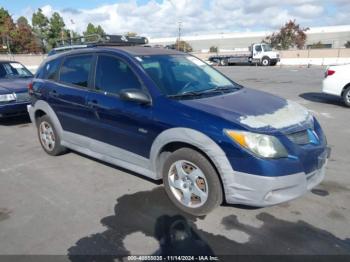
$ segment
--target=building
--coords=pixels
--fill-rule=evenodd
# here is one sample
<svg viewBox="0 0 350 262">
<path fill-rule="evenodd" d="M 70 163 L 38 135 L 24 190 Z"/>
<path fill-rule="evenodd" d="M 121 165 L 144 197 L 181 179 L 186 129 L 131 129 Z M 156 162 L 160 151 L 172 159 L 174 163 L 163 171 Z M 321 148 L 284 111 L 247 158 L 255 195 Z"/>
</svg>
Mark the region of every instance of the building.
<svg viewBox="0 0 350 262">
<path fill-rule="evenodd" d="M 230 51 L 246 51 L 251 43 L 260 43 L 264 38 L 273 32 L 237 32 L 235 33 L 226 33 L 202 35 L 184 36 L 180 39 L 189 42 L 193 49 L 193 51 L 207 52 L 211 46 L 217 46 L 221 52 Z M 306 32 L 307 36 L 306 48 L 313 44 L 320 42 L 327 48 L 342 48 L 347 41 L 350 41 L 350 25 L 342 25 L 338 26 L 314 27 Z M 169 37 L 167 38 L 150 38 L 150 44 L 155 45 L 162 45 L 164 46 L 174 44 L 178 37 Z"/>
</svg>

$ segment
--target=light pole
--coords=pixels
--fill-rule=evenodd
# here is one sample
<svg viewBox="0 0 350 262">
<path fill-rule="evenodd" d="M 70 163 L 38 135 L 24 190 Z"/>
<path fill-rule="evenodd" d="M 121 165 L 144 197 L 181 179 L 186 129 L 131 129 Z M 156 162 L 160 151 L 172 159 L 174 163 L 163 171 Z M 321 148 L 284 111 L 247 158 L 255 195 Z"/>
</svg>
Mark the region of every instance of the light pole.
<svg viewBox="0 0 350 262">
<path fill-rule="evenodd" d="M 182 23 L 180 20 L 178 23 L 178 45 L 177 43 L 178 47 L 177 45 L 177 50 L 180 51 L 180 45 L 181 35 L 181 31 L 182 27 L 181 29 Z"/>
</svg>

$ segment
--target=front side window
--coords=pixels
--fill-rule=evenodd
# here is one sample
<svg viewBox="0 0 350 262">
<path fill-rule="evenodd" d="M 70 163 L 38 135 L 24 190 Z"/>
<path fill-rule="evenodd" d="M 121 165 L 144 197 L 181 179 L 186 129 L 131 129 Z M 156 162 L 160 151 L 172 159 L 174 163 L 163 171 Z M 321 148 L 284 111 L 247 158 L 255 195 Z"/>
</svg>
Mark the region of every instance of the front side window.
<svg viewBox="0 0 350 262">
<path fill-rule="evenodd" d="M 64 83 L 75 85 L 75 86 L 86 87 L 88 86 L 89 76 L 91 70 L 93 59 L 92 55 L 81 55 L 83 56 L 79 56 L 67 57 L 64 61 L 60 71 L 60 81 Z"/>
<path fill-rule="evenodd" d="M 192 56 L 182 55 L 155 55 L 151 56 L 147 56 L 137 57 L 146 72 L 158 87 L 162 93 L 168 96 L 175 96 L 179 95 L 204 92 L 208 94 L 220 93 L 219 90 L 232 90 L 238 88 L 239 86 L 211 67 L 202 61 Z"/>
<path fill-rule="evenodd" d="M 263 46 L 263 50 L 266 52 L 272 51 L 272 49 L 270 45 L 264 44 L 265 45 L 261 45 Z"/>
<path fill-rule="evenodd" d="M 0 78 L 26 78 L 33 77 L 33 74 L 21 64 L 17 62 L 11 62 L 7 63 L 0 63 Z"/>
<path fill-rule="evenodd" d="M 102 55 L 98 57 L 96 71 L 95 85 L 95 89 L 103 92 L 107 94 L 114 94 L 118 95 L 121 90 L 126 89 L 141 89 L 141 84 L 136 76 L 127 64 L 120 60 L 114 57 Z"/>
</svg>

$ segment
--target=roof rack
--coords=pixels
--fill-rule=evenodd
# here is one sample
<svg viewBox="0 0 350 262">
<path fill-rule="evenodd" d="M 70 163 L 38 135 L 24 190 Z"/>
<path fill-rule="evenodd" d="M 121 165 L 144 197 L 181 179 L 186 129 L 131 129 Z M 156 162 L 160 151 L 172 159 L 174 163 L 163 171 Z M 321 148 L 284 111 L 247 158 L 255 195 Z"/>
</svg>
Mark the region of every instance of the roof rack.
<svg viewBox="0 0 350 262">
<path fill-rule="evenodd" d="M 145 45 L 148 43 L 148 39 L 145 37 L 134 36 L 116 35 L 104 35 L 93 34 L 89 35 L 71 38 L 66 38 L 56 42 L 56 48 L 52 49 L 58 52 L 61 51 L 74 49 L 78 48 L 82 48 L 98 46 L 126 46 Z"/>
</svg>

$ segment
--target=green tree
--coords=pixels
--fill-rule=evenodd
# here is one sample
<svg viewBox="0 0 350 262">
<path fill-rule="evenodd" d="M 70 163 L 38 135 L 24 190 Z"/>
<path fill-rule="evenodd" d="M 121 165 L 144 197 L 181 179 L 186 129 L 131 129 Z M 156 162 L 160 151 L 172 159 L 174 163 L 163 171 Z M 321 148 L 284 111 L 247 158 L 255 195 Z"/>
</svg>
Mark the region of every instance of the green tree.
<svg viewBox="0 0 350 262">
<path fill-rule="evenodd" d="M 135 32 L 128 32 L 127 31 L 126 36 L 133 37 L 137 36 L 138 34 Z"/>
<path fill-rule="evenodd" d="M 1 7 L 0 10 L 0 35 L 2 44 L 1 47 L 5 47 L 5 51 L 9 52 L 10 51 L 11 52 L 13 41 L 13 39 L 16 35 L 16 27 L 14 22 L 7 10 Z"/>
<path fill-rule="evenodd" d="M 350 48 L 350 41 L 348 41 L 343 45 L 347 48 Z"/>
<path fill-rule="evenodd" d="M 177 50 L 185 52 L 192 52 L 193 50 L 192 46 L 187 42 L 182 40 L 177 40 L 175 44 Z"/>
<path fill-rule="evenodd" d="M 99 24 L 96 28 L 92 23 L 89 23 L 86 29 L 87 30 L 83 32 L 84 37 L 85 36 L 95 34 L 102 35 L 100 36 L 105 35 L 105 33 L 102 27 Z"/>
<path fill-rule="evenodd" d="M 42 48 L 40 46 L 40 42 L 38 38 L 33 34 L 32 29 L 28 22 L 26 18 L 22 16 L 22 17 L 18 18 L 17 22 L 17 26 L 13 40 L 14 44 L 14 51 L 18 53 L 37 53 L 42 52 Z"/>
<path fill-rule="evenodd" d="M 325 45 L 320 41 L 316 42 L 318 43 L 314 43 L 311 45 L 310 46 L 311 49 L 321 49 L 325 47 Z"/>
<path fill-rule="evenodd" d="M 33 31 L 39 39 L 41 43 L 43 49 L 46 51 L 48 50 L 47 47 L 47 40 L 49 32 L 49 19 L 43 14 L 42 9 L 39 8 L 36 13 L 35 11 L 32 16 L 32 21 Z"/>
<path fill-rule="evenodd" d="M 218 53 L 218 47 L 216 46 L 212 46 L 209 48 L 209 52 L 212 53 Z"/>
<path fill-rule="evenodd" d="M 56 42 L 60 40 L 61 39 L 67 38 L 67 32 L 65 28 L 65 24 L 62 17 L 61 17 L 59 13 L 55 12 L 54 12 L 49 21 L 48 41 L 49 47 L 50 48 L 56 47 Z"/>
<path fill-rule="evenodd" d="M 304 46 L 306 41 L 307 36 L 305 32 L 310 29 L 308 28 L 301 28 L 299 24 L 298 23 L 297 25 L 295 20 L 290 20 L 281 28 L 280 28 L 279 32 L 276 32 L 266 38 L 265 41 L 270 44 L 273 48 L 280 49 L 286 49 L 284 50 L 291 48 L 296 47 L 301 50 Z"/>
</svg>

